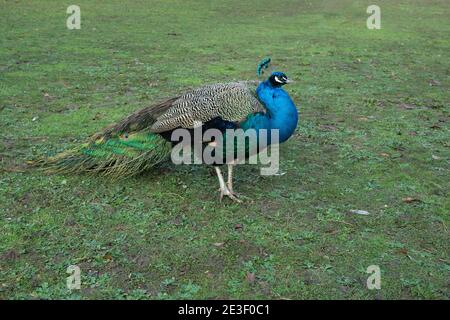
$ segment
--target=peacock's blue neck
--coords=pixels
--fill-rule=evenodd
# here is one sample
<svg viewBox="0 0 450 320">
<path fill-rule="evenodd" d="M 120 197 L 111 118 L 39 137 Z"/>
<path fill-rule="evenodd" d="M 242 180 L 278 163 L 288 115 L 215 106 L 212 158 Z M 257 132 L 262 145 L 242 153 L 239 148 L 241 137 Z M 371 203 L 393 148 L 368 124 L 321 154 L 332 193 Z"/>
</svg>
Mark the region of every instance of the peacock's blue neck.
<svg viewBox="0 0 450 320">
<path fill-rule="evenodd" d="M 293 133 L 297 127 L 298 119 L 298 113 L 295 105 L 286 91 L 280 87 L 275 87 L 267 80 L 259 85 L 256 91 L 261 102 L 265 105 L 267 112 L 265 116 L 268 120 L 265 129 L 279 129 L 279 139 L 280 143 L 286 141 Z"/>
</svg>

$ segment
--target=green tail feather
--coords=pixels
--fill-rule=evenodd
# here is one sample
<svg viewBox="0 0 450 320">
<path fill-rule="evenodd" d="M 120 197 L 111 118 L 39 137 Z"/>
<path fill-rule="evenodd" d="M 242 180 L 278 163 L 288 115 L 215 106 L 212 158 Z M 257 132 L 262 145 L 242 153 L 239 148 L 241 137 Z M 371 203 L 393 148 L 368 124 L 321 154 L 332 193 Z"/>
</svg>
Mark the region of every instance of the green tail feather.
<svg viewBox="0 0 450 320">
<path fill-rule="evenodd" d="M 83 172 L 100 174 L 117 178 L 120 177 L 135 175 L 154 166 L 167 159 L 170 154 L 171 144 L 165 140 L 159 135 L 147 132 L 138 132 L 127 135 L 124 135 L 107 138 L 101 136 L 92 142 L 86 143 L 79 147 L 53 156 L 39 162 L 38 164 L 51 172 L 67 172 L 72 173 Z"/>
</svg>

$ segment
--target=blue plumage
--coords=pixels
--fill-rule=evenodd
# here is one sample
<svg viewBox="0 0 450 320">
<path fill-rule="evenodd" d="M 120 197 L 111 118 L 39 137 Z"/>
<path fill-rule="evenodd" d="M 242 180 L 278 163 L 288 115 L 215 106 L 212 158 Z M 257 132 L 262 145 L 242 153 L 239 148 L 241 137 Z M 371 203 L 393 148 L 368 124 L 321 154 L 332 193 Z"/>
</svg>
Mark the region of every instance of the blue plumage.
<svg viewBox="0 0 450 320">
<path fill-rule="evenodd" d="M 285 84 L 289 82 L 285 74 L 280 72 L 274 72 L 268 79 L 260 84 L 256 91 L 259 99 L 264 105 L 267 110 L 265 114 L 259 113 L 254 116 L 247 119 L 241 126 L 245 128 L 264 129 L 270 130 L 273 129 L 278 129 L 280 142 L 284 142 L 292 135 L 296 128 L 298 121 L 298 113 L 295 105 L 289 95 L 282 87 Z"/>
</svg>

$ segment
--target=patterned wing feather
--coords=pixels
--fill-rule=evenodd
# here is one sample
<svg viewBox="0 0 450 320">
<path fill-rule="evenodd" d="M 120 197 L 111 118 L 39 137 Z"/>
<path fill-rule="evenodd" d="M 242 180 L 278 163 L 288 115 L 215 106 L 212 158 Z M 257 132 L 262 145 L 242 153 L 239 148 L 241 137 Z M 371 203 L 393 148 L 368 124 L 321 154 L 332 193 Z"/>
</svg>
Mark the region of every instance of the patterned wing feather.
<svg viewBox="0 0 450 320">
<path fill-rule="evenodd" d="M 172 104 L 170 108 L 157 118 L 155 123 L 151 127 L 151 131 L 158 133 L 174 129 L 179 127 L 186 128 L 193 128 L 196 123 L 201 122 L 206 122 L 219 116 L 224 120 L 236 122 L 244 119 L 250 114 L 258 112 L 265 112 L 265 108 L 259 101 L 256 96 L 256 87 L 258 83 L 255 81 L 247 81 L 245 82 L 238 82 L 208 85 L 191 91 L 182 95 L 176 100 Z"/>
</svg>

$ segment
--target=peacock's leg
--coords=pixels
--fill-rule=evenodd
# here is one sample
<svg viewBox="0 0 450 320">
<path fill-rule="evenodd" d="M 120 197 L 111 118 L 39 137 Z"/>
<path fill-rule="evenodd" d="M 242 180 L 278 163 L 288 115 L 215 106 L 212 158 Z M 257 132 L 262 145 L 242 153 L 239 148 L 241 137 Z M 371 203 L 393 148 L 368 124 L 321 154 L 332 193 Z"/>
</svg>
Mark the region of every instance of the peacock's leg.
<svg viewBox="0 0 450 320">
<path fill-rule="evenodd" d="M 234 197 L 242 199 L 242 198 L 246 199 L 250 199 L 249 197 L 242 195 L 233 191 L 233 171 L 235 163 L 236 162 L 232 162 L 228 164 L 228 172 L 227 187 L 229 191 Z"/>
<path fill-rule="evenodd" d="M 227 186 L 229 191 L 233 194 L 236 194 L 233 191 L 233 176 L 232 178 L 233 171 L 233 164 L 228 164 L 228 171 Z"/>
<path fill-rule="evenodd" d="M 216 173 L 218 177 L 219 181 L 220 191 L 220 201 L 222 201 L 223 197 L 223 196 L 227 196 L 232 200 L 240 203 L 241 201 L 230 191 L 225 183 L 223 176 L 219 167 L 215 166 Z"/>
</svg>

